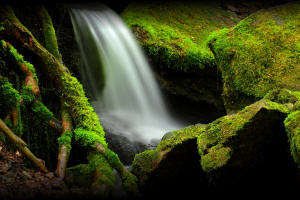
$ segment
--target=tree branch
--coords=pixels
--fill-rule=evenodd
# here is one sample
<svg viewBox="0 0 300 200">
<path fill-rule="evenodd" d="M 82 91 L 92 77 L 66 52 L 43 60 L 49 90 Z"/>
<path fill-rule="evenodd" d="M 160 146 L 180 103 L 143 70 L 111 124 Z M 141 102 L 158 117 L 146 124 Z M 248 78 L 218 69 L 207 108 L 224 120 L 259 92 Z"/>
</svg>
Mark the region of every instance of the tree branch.
<svg viewBox="0 0 300 200">
<path fill-rule="evenodd" d="M 20 138 L 13 133 L 6 125 L 2 120 L 1 118 L 0 120 L 0 129 L 8 138 L 11 142 L 15 144 L 19 151 L 23 153 L 28 159 L 32 161 L 34 165 L 44 172 L 48 172 L 48 171 L 44 164 L 44 161 L 36 157 L 35 156 L 28 148 L 25 142 Z"/>
</svg>

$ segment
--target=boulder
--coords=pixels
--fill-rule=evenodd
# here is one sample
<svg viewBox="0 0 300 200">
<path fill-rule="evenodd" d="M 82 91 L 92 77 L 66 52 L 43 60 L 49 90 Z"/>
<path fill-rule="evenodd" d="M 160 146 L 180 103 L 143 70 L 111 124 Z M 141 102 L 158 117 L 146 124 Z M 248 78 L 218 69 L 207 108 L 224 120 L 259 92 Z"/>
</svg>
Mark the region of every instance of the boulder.
<svg viewBox="0 0 300 200">
<path fill-rule="evenodd" d="M 289 148 L 288 138 L 285 131 L 284 120 L 292 110 L 288 105 L 284 105 L 265 99 L 263 99 L 248 106 L 238 113 L 224 116 L 209 124 L 206 129 L 198 138 L 197 142 L 199 154 L 201 157 L 201 166 L 203 170 L 207 175 L 209 179 L 209 185 L 219 191 L 227 192 L 231 187 L 246 192 L 261 192 L 266 193 L 277 189 L 281 191 L 292 190 L 299 186 L 299 178 L 297 166 L 293 160 Z"/>
<path fill-rule="evenodd" d="M 156 149 L 146 151 L 136 155 L 132 165 L 132 171 L 138 178 L 142 193 L 147 197 L 155 197 L 159 196 L 176 197 L 183 196 L 187 197 L 194 195 L 193 191 L 197 191 L 199 186 L 204 183 L 203 188 L 205 188 L 206 180 L 204 173 L 202 173 L 201 167 L 199 161 L 200 158 L 197 152 L 197 147 L 196 143 L 197 137 L 205 129 L 203 125 L 193 125 L 178 131 L 174 131 L 171 133 L 167 133 L 161 141 Z M 198 181 L 198 179 L 202 179 L 202 181 Z M 198 183 L 194 184 L 196 180 Z"/>
<path fill-rule="evenodd" d="M 294 91 L 300 91 L 300 85 L 299 51 L 300 33 L 299 25 L 300 13 L 300 3 L 297 1 L 266 9 L 260 10 L 250 15 L 231 28 L 226 28 L 211 34 L 208 40 L 208 45 L 214 54 L 216 63 L 222 74 L 223 84 L 223 97 L 227 113 L 233 113 L 254 102 L 262 98 L 271 90 L 278 88 L 285 88 Z"/>
</svg>

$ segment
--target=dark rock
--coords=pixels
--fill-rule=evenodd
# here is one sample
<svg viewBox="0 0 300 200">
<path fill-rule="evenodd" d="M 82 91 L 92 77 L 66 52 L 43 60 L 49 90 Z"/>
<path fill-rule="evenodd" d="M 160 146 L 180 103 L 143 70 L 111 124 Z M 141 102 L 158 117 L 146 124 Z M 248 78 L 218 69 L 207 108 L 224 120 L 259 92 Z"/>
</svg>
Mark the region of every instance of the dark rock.
<svg viewBox="0 0 300 200">
<path fill-rule="evenodd" d="M 117 153 L 121 161 L 124 165 L 129 165 L 131 164 L 133 160 L 135 155 L 144 151 L 149 148 L 144 144 L 140 142 L 134 141 L 130 141 L 129 139 L 124 136 L 112 133 L 104 129 L 106 133 L 105 137 L 108 144 L 108 147 L 116 153 Z"/>
</svg>

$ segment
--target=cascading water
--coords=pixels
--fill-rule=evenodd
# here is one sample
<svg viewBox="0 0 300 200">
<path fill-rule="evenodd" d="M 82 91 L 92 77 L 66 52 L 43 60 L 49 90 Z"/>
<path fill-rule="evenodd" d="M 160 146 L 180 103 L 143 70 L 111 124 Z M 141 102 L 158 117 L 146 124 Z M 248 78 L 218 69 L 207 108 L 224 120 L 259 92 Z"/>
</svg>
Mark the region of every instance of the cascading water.
<svg viewBox="0 0 300 200">
<path fill-rule="evenodd" d="M 73 7 L 70 12 L 76 38 L 84 63 L 81 73 L 82 75 L 83 83 L 93 98 L 92 104 L 98 114 L 103 126 L 109 127 L 114 132 L 122 134 L 132 141 L 141 141 L 148 144 L 153 140 L 160 139 L 165 132 L 182 127 L 170 117 L 167 111 L 161 94 L 148 63 L 133 35 L 116 13 L 107 7 L 98 5 L 97 8 L 79 8 Z"/>
</svg>

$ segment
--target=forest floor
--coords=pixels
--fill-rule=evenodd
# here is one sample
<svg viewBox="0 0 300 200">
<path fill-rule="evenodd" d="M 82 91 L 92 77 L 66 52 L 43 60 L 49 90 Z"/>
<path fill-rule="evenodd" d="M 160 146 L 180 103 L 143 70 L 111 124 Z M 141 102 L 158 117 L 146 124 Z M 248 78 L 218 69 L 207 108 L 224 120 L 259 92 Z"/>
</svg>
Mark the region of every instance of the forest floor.
<svg viewBox="0 0 300 200">
<path fill-rule="evenodd" d="M 88 192 L 81 188 L 69 190 L 63 183 L 58 184 L 55 174 L 51 172 L 46 173 L 36 170 L 27 167 L 26 158 L 17 151 L 12 151 L 7 148 L 1 141 L 0 144 L 0 200 L 23 199 L 51 199 L 55 198 L 60 199 L 67 199 L 71 197 L 75 197 L 77 198 L 82 197 Z"/>
</svg>

